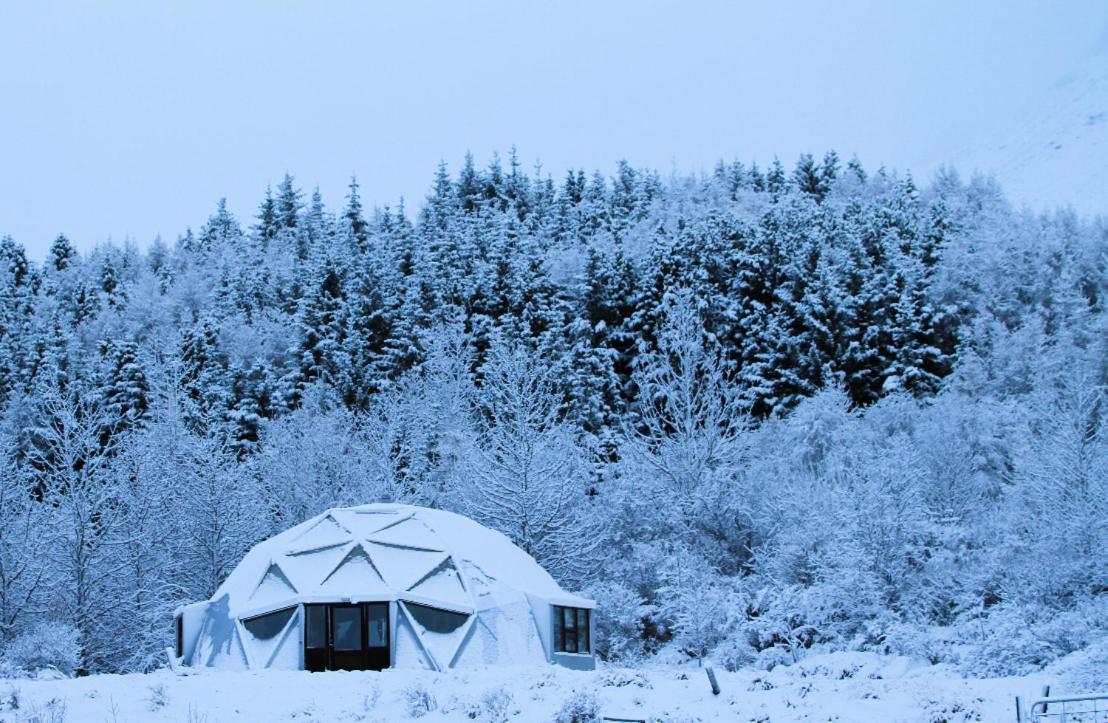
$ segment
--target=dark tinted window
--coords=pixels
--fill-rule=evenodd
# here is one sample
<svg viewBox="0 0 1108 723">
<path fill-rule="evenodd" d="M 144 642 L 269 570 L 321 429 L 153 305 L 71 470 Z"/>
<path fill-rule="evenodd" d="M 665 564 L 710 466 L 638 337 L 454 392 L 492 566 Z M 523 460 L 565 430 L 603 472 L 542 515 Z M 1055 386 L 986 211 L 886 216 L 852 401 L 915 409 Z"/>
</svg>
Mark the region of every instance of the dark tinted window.
<svg viewBox="0 0 1108 723">
<path fill-rule="evenodd" d="M 386 647 L 388 643 L 388 617 L 389 613 L 387 604 L 368 604 L 366 607 L 368 643 L 368 647 Z"/>
<path fill-rule="evenodd" d="M 305 643 L 307 648 L 325 648 L 327 644 L 327 632 L 326 605 L 306 605 Z"/>
<path fill-rule="evenodd" d="M 460 613 L 408 602 L 405 605 L 416 621 L 426 630 L 437 633 L 451 633 L 466 622 L 468 615 Z"/>
<path fill-rule="evenodd" d="M 242 620 L 243 625 L 254 638 L 263 640 L 272 638 L 282 631 L 295 612 L 296 607 L 290 607 L 282 610 Z"/>
<path fill-rule="evenodd" d="M 553 611 L 554 633 L 554 648 L 556 652 L 579 653 L 591 653 L 591 645 L 589 625 L 589 609 L 554 606 Z"/>
<path fill-rule="evenodd" d="M 183 617 L 179 614 L 176 618 L 176 656 L 179 658 L 183 656 Z"/>
</svg>

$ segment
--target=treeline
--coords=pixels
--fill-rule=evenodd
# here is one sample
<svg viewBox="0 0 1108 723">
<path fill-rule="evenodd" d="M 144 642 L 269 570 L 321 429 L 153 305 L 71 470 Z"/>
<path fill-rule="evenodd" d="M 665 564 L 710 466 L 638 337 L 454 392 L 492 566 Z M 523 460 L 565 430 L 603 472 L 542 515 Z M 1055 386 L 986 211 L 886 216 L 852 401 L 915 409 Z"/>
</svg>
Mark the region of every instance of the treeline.
<svg viewBox="0 0 1108 723">
<path fill-rule="evenodd" d="M 1108 231 L 1101 221 L 1012 210 L 992 182 L 943 173 L 922 189 L 908 176 L 804 155 L 793 169 L 721 162 L 710 176 L 666 176 L 620 163 L 613 178 L 573 170 L 561 182 L 522 170 L 514 152 L 479 169 L 469 156 L 456 177 L 440 165 L 422 208 L 363 209 L 355 181 L 338 212 L 286 176 L 246 227 L 221 204 L 197 232 L 143 249 L 106 244 L 82 255 L 61 235 L 38 265 L 9 237 L 0 241 L 0 396 L 5 463 L 0 478 L 0 647 L 43 633 L 42 622 L 74 629 L 84 669 L 148 669 L 170 639 L 172 607 L 207 596 L 251 544 L 329 506 L 391 499 L 456 509 L 507 533 L 568 585 L 600 597 L 604 655 L 633 659 L 667 644 L 694 656 L 713 654 L 731 664 L 791 660 L 817 645 L 889 648 L 1001 671 L 1042 663 L 1085 644 L 1105 627 L 1108 459 L 1104 404 Z"/>
</svg>

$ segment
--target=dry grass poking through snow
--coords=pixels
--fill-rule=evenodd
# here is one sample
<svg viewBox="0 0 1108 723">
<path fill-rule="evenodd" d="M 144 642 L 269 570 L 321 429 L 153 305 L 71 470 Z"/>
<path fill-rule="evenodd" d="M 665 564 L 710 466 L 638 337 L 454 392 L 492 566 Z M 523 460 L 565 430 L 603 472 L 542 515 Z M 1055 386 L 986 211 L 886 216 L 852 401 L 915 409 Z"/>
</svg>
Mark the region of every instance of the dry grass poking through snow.
<svg viewBox="0 0 1108 723">
<path fill-rule="evenodd" d="M 1046 673 L 1020 678 L 966 680 L 947 668 L 905 658 L 859 653 L 817 655 L 794 666 L 769 671 L 717 672 L 723 693 L 713 697 L 704 671 L 692 665 L 635 669 L 605 667 L 587 674 L 553 667 L 483 669 L 442 674 L 421 671 L 349 672 L 314 674 L 275 671 L 234 673 L 203 672 L 180 676 L 164 671 L 148 675 L 110 675 L 60 680 L 0 680 L 0 720 L 4 723 L 113 723 L 136 721 L 219 723 L 226 721 L 365 722 L 415 720 L 426 721 L 579 721 L 596 709 L 605 716 L 665 721 L 921 721 L 927 723 L 973 721 L 1009 723 L 1014 717 L 1013 697 L 1034 695 L 1045 682 L 1065 686 L 1065 678 Z"/>
</svg>

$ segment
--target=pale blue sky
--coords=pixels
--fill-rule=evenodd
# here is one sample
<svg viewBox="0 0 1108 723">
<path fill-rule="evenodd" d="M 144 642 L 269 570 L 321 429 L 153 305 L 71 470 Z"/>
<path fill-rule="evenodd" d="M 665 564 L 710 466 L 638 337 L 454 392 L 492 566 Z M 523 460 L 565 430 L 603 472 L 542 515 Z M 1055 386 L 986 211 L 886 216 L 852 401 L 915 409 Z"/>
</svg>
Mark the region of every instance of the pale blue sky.
<svg viewBox="0 0 1108 723">
<path fill-rule="evenodd" d="M 441 157 L 455 170 L 467 148 L 481 161 L 515 143 L 528 168 L 538 159 L 558 180 L 569 165 L 610 172 L 619 158 L 667 170 L 707 170 L 719 156 L 766 162 L 776 153 L 789 165 L 801 151 L 857 153 L 867 166 L 890 165 L 926 173 L 1021 107 L 1028 96 L 1088 58 L 1108 27 L 1108 3 L 1102 0 L 889 2 L 153 2 L 10 2 L 0 4 L 0 234 L 10 233 L 39 259 L 55 234 L 63 230 L 83 249 L 109 237 L 146 244 L 158 233 L 168 240 L 205 220 L 221 195 L 248 222 L 268 182 L 276 184 L 287 169 L 307 190 L 318 184 L 330 206 L 340 205 L 350 173 L 357 172 L 367 205 L 394 203 L 401 194 L 416 208 Z"/>
</svg>

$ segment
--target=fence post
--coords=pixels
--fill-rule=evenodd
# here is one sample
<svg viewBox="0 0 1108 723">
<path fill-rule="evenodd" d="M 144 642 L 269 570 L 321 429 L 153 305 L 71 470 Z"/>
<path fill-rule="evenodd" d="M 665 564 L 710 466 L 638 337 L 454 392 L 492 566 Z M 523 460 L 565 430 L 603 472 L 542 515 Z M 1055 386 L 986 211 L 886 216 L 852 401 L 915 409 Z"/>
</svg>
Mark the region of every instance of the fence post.
<svg viewBox="0 0 1108 723">
<path fill-rule="evenodd" d="M 719 684 L 718 684 L 713 665 L 709 664 L 706 667 L 706 672 L 712 689 L 713 695 L 719 695 L 721 691 Z"/>
</svg>

